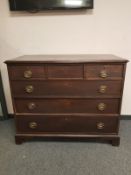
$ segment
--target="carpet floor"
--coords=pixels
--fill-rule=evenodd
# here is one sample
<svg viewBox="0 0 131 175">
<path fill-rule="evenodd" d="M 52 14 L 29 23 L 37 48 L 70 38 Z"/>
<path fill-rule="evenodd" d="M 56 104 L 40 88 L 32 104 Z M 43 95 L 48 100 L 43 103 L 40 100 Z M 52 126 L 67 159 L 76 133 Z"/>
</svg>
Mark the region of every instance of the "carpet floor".
<svg viewBox="0 0 131 175">
<path fill-rule="evenodd" d="M 40 141 L 30 142 L 26 142 L 21 145 L 16 145 L 14 141 L 15 128 L 13 119 L 8 120 L 0 122 L 0 175 L 131 175 L 131 120 L 121 120 L 120 130 L 121 142 L 119 147 L 114 147 L 108 143 L 86 142 L 48 142 Z"/>
</svg>

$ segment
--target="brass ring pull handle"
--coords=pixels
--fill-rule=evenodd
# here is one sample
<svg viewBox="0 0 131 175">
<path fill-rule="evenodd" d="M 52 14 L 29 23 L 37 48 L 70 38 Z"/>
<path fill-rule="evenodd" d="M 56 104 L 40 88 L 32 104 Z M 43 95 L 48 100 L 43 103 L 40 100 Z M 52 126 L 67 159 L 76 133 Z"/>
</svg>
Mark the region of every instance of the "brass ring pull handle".
<svg viewBox="0 0 131 175">
<path fill-rule="evenodd" d="M 107 89 L 107 86 L 103 85 L 101 85 L 99 89 L 100 94 L 101 93 L 105 93 Z"/>
<path fill-rule="evenodd" d="M 29 128 L 34 129 L 36 129 L 38 125 L 36 122 L 30 122 L 29 124 Z"/>
<path fill-rule="evenodd" d="M 34 87 L 31 85 L 29 85 L 25 87 L 25 91 L 28 93 L 32 93 L 34 91 Z"/>
<path fill-rule="evenodd" d="M 31 78 L 32 76 L 32 71 L 31 70 L 28 70 L 24 71 L 24 77 L 27 78 Z"/>
<path fill-rule="evenodd" d="M 107 78 L 108 74 L 107 74 L 106 70 L 102 70 L 100 73 L 100 77 L 103 78 Z"/>
<path fill-rule="evenodd" d="M 103 122 L 99 122 L 98 124 L 97 122 L 97 129 L 101 130 L 104 129 L 105 125 Z"/>
<path fill-rule="evenodd" d="M 28 109 L 31 110 L 32 110 L 36 108 L 36 104 L 33 102 L 32 102 L 28 104 Z"/>
<path fill-rule="evenodd" d="M 99 103 L 98 106 L 98 110 L 100 111 L 104 111 L 106 107 L 106 104 L 104 103 Z"/>
</svg>

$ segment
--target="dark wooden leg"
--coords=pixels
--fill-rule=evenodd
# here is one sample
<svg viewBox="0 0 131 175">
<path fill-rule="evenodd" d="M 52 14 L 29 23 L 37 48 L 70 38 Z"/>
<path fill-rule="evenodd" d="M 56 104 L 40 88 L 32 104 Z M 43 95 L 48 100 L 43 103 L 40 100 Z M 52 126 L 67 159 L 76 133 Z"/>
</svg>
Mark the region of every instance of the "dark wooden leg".
<svg viewBox="0 0 131 175">
<path fill-rule="evenodd" d="M 119 146 L 120 144 L 120 138 L 118 137 L 119 138 L 112 139 L 111 144 L 112 142 L 112 146 Z"/>
<path fill-rule="evenodd" d="M 15 143 L 18 144 L 18 145 L 23 143 L 24 141 L 25 143 L 25 139 L 19 136 L 15 136 Z"/>
</svg>

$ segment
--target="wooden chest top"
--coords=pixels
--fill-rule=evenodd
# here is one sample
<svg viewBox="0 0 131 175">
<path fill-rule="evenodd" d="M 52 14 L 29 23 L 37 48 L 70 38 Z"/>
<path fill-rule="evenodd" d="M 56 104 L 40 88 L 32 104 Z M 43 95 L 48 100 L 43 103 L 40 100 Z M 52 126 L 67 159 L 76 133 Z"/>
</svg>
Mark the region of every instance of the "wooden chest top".
<svg viewBox="0 0 131 175">
<path fill-rule="evenodd" d="M 91 63 L 102 62 L 106 62 L 123 63 L 121 62 L 125 63 L 129 61 L 127 59 L 123 59 L 114 55 L 108 54 L 87 54 L 89 55 L 83 54 L 79 54 L 81 55 L 26 55 L 18 57 L 15 59 L 11 60 L 7 60 L 5 63 L 9 64 L 14 63 L 45 63 Z"/>
</svg>

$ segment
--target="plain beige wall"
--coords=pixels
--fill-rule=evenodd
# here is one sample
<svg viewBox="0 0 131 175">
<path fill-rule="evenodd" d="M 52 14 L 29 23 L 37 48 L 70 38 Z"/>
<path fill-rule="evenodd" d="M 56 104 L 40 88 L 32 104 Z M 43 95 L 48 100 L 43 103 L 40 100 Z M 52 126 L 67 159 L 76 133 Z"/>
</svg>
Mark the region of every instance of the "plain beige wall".
<svg viewBox="0 0 131 175">
<path fill-rule="evenodd" d="M 8 111 L 11 113 L 13 112 L 12 107 L 9 88 L 6 66 L 4 65 L 3 61 L 7 59 L 11 59 L 14 57 L 25 54 L 60 54 L 95 53 L 109 53 L 113 54 L 129 59 L 131 58 L 131 0 L 94 0 L 94 10 L 81 11 L 75 12 L 76 11 L 68 12 L 65 11 L 61 12 L 50 12 L 34 14 L 30 14 L 26 12 L 22 13 L 16 12 L 10 12 L 8 5 L 8 0 L 1 0 L 0 3 L 0 63 L 6 96 L 6 99 L 8 107 Z M 131 63 L 129 63 L 127 68 L 126 81 L 124 91 L 123 101 L 122 106 L 122 114 L 131 114 Z"/>
</svg>

